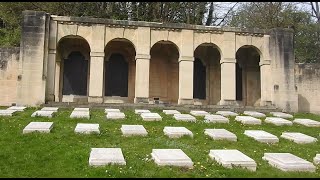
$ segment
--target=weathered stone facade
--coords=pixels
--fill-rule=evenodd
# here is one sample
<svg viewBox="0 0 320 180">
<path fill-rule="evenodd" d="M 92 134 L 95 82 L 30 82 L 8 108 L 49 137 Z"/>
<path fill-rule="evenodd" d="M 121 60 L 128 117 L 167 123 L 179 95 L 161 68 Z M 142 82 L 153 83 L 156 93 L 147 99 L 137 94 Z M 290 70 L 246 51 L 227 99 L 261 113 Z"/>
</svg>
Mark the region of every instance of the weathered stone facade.
<svg viewBox="0 0 320 180">
<path fill-rule="evenodd" d="M 6 105 L 10 102 L 20 105 L 36 106 L 49 102 L 127 103 L 157 103 L 199 105 L 269 106 L 274 106 L 288 112 L 298 112 L 298 93 L 296 88 L 295 67 L 293 48 L 293 29 L 273 29 L 269 30 L 247 29 L 180 24 L 127 21 L 119 21 L 107 19 L 78 17 L 68 17 L 51 15 L 44 12 L 24 11 L 23 16 L 22 33 L 19 64 L 16 71 L 18 76 L 17 81 L 16 96 L 9 100 L 0 100 L 0 105 Z"/>
</svg>

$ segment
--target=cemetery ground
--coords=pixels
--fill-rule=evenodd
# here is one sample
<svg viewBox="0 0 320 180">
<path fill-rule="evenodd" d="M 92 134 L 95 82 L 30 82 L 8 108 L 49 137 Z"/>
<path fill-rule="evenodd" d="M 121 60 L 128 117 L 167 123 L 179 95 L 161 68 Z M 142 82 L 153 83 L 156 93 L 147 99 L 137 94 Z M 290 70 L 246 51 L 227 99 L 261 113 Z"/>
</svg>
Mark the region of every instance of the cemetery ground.
<svg viewBox="0 0 320 180">
<path fill-rule="evenodd" d="M 244 125 L 230 117 L 230 123 L 205 123 L 203 117 L 197 117 L 197 122 L 184 122 L 175 120 L 172 115 L 166 115 L 159 109 L 153 109 L 149 111 L 160 113 L 162 121 L 143 121 L 141 117 L 132 110 L 121 110 L 127 117 L 122 120 L 107 120 L 104 109 L 90 109 L 90 119 L 70 119 L 72 108 L 60 108 L 53 118 L 41 117 L 30 117 L 37 108 L 28 108 L 23 112 L 18 112 L 13 116 L 0 116 L 0 177 L 320 177 L 319 165 L 316 172 L 284 172 L 273 167 L 262 159 L 264 153 L 291 153 L 312 163 L 316 154 L 320 152 L 320 143 L 298 144 L 279 137 L 284 132 L 299 132 L 318 138 L 320 132 L 318 127 L 308 127 L 294 123 L 292 126 L 276 126 L 265 122 L 263 117 L 261 125 Z M 254 172 L 238 167 L 230 169 L 223 167 L 209 157 L 209 152 L 213 149 L 237 149 L 251 158 L 257 163 L 257 170 Z M 152 149 L 181 149 L 190 157 L 194 164 L 193 169 L 178 167 L 158 166 L 151 158 Z M 88 162 L 91 148 L 121 148 L 127 165 L 108 165 L 100 167 L 90 167 Z M 261 143 L 245 135 L 244 130 L 263 130 L 275 135 L 279 138 L 279 142 L 274 144 Z M 22 134 L 23 129 L 32 121 L 39 122 L 53 122 L 53 128 L 50 133 L 38 133 Z M 204 130 L 214 128 L 227 130 L 237 135 L 237 141 L 215 140 L 204 134 Z M 187 136 L 175 139 L 170 138 L 164 134 L 163 130 L 165 126 L 185 127 L 193 132 L 193 137 Z M 148 133 L 147 137 L 139 136 L 123 137 L 121 131 L 121 125 L 143 125 Z M 77 134 L 73 131 L 78 123 L 98 123 L 100 127 L 100 134 Z M 293 118 L 307 118 L 320 121 L 320 115 L 297 113 Z M 190 113 L 181 111 L 181 113 Z"/>
</svg>

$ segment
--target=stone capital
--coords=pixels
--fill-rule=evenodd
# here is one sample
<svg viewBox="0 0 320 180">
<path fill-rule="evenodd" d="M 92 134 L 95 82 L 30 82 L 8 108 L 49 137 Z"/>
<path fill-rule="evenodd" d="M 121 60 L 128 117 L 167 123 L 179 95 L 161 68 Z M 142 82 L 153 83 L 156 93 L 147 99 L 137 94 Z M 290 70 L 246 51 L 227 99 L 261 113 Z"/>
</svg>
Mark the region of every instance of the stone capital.
<svg viewBox="0 0 320 180">
<path fill-rule="evenodd" d="M 259 66 L 268 65 L 272 64 L 271 63 L 271 60 L 263 60 L 259 62 Z"/>
<path fill-rule="evenodd" d="M 183 56 L 179 57 L 179 61 L 178 59 L 179 63 L 181 61 L 194 61 L 194 57 L 192 56 Z"/>
<path fill-rule="evenodd" d="M 90 56 L 93 57 L 104 57 L 105 53 L 103 52 L 90 52 Z"/>
<path fill-rule="evenodd" d="M 49 54 L 56 54 L 56 49 L 49 49 Z"/>
<path fill-rule="evenodd" d="M 234 58 L 224 58 L 220 60 L 220 64 L 225 63 L 236 63 L 236 59 Z"/>
<path fill-rule="evenodd" d="M 151 56 L 148 54 L 138 54 L 135 56 L 135 60 L 139 59 L 143 59 L 150 60 Z"/>
</svg>

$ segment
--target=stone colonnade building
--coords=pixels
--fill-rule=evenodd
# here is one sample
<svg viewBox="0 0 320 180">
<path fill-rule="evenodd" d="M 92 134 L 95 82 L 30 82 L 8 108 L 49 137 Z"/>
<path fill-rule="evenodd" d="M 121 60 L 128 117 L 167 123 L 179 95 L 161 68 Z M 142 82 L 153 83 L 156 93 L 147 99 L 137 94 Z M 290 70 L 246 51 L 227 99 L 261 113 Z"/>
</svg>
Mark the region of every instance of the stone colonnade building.
<svg viewBox="0 0 320 180">
<path fill-rule="evenodd" d="M 296 112 L 298 108 L 298 97 L 295 85 L 294 72 L 293 31 L 289 29 L 272 29 L 268 30 L 252 29 L 244 29 L 228 27 L 217 27 L 197 25 L 128 21 L 120 21 L 96 18 L 55 16 L 44 12 L 34 11 L 23 11 L 22 34 L 20 48 L 19 62 L 17 67 L 16 98 L 15 102 L 19 105 L 35 106 L 50 102 L 129 103 L 163 103 L 183 105 L 227 105 L 260 106 L 274 106 L 290 112 Z"/>
</svg>

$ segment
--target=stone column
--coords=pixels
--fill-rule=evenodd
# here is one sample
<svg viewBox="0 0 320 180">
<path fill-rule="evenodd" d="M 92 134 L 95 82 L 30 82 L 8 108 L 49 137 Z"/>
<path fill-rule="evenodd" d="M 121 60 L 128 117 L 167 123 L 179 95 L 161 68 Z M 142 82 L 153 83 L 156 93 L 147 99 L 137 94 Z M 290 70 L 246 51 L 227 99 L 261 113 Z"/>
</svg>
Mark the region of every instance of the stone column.
<svg viewBox="0 0 320 180">
<path fill-rule="evenodd" d="M 271 106 L 271 85 L 270 80 L 271 80 L 270 76 L 271 72 L 271 68 L 270 64 L 271 60 L 264 60 L 260 62 L 260 67 L 261 85 L 261 97 L 260 106 Z"/>
<path fill-rule="evenodd" d="M 59 58 L 57 58 L 55 64 L 55 71 L 54 86 L 54 97 L 55 102 L 59 102 L 60 100 L 60 78 L 61 70 L 60 72 L 61 66 L 61 59 Z"/>
<path fill-rule="evenodd" d="M 234 105 L 238 104 L 236 102 L 236 59 L 232 58 L 225 58 L 220 61 L 221 67 L 221 99 L 219 103 L 221 105 Z"/>
<path fill-rule="evenodd" d="M 54 101 L 55 99 L 55 82 L 56 60 L 56 51 L 55 49 L 51 49 L 49 50 L 48 59 L 47 78 L 47 80 L 46 87 L 47 95 L 46 99 L 49 101 Z"/>
<path fill-rule="evenodd" d="M 89 87 L 89 93 L 88 102 L 91 103 L 102 103 L 103 101 L 103 89 L 104 69 L 104 52 L 91 52 L 90 55 L 90 68 Z"/>
<path fill-rule="evenodd" d="M 136 63 L 135 82 L 135 94 L 134 103 L 149 103 L 149 79 L 150 59 L 150 55 L 144 54 L 137 54 L 135 58 L 136 59 Z"/>
<path fill-rule="evenodd" d="M 183 56 L 179 58 L 179 95 L 178 104 L 194 104 L 193 101 L 193 73 L 194 61 L 194 57 L 190 56 Z"/>
</svg>

